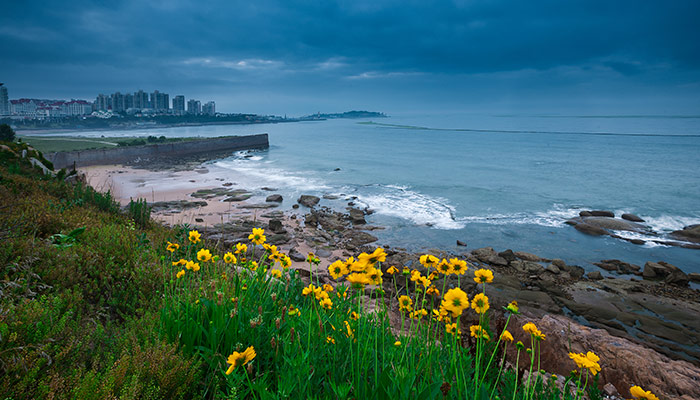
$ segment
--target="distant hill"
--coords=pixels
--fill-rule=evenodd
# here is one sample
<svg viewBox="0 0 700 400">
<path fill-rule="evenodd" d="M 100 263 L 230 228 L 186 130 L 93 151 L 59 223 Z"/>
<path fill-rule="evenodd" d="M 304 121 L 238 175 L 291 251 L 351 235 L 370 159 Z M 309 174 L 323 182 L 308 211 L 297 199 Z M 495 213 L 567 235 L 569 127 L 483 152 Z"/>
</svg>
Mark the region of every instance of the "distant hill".
<svg viewBox="0 0 700 400">
<path fill-rule="evenodd" d="M 332 119 L 345 118 L 349 119 L 360 118 L 385 118 L 388 116 L 382 112 L 362 111 L 356 111 L 354 110 L 341 113 L 319 113 L 306 116 L 301 119 Z"/>
</svg>

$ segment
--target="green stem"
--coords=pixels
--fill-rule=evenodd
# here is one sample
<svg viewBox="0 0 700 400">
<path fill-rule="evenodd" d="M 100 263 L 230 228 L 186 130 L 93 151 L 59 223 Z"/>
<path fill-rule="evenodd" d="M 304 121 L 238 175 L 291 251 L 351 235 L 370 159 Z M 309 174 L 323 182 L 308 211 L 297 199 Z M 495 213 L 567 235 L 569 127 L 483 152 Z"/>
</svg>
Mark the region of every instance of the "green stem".
<svg viewBox="0 0 700 400">
<path fill-rule="evenodd" d="M 516 356 L 515 371 L 515 379 L 516 381 L 514 387 L 513 398 L 511 399 L 515 400 L 516 392 L 517 394 L 518 382 L 518 378 L 519 362 L 519 358 L 520 348 L 518 348 Z"/>
</svg>

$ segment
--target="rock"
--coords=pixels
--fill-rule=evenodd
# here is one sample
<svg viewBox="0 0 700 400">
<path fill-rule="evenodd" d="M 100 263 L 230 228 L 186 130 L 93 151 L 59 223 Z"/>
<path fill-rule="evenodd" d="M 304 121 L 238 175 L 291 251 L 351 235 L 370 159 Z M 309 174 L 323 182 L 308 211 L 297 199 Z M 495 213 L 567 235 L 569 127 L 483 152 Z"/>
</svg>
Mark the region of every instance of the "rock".
<svg viewBox="0 0 700 400">
<path fill-rule="evenodd" d="M 598 210 L 593 210 L 591 211 L 590 212 L 591 216 L 603 217 L 607 217 L 614 218 L 615 216 L 615 214 L 614 213 L 610 211 Z"/>
<path fill-rule="evenodd" d="M 306 261 L 306 256 L 300 253 L 296 248 L 291 248 L 288 254 L 288 255 L 293 261 L 302 262 Z"/>
<path fill-rule="evenodd" d="M 590 213 L 592 212 L 586 211 L 581 211 L 580 213 L 579 211 L 579 216 L 582 217 L 587 217 L 594 216 Z"/>
<path fill-rule="evenodd" d="M 480 248 L 472 250 L 471 253 L 478 259 L 483 262 L 488 262 L 489 257 L 497 257 L 496 253 L 492 247 L 482 247 L 484 248 Z"/>
<path fill-rule="evenodd" d="M 530 253 L 519 251 L 514 253 L 516 257 L 522 260 L 536 262 L 542 261 L 542 259 L 538 256 Z"/>
<path fill-rule="evenodd" d="M 607 259 L 593 264 L 605 270 L 619 273 L 624 274 L 632 274 L 636 273 L 641 270 L 640 266 L 633 264 L 627 263 L 617 259 Z"/>
<path fill-rule="evenodd" d="M 610 234 L 605 230 L 605 229 L 587 224 L 585 223 L 579 223 L 575 225 L 574 224 L 574 228 L 579 231 L 586 234 L 594 236 L 601 236 Z"/>
<path fill-rule="evenodd" d="M 601 271 L 592 271 L 588 273 L 588 278 L 592 280 L 600 280 L 604 278 L 600 272 Z"/>
<path fill-rule="evenodd" d="M 64 182 L 68 184 L 76 185 L 80 183 L 84 184 L 87 182 L 86 175 L 83 173 L 77 173 L 67 176 L 64 180 Z"/>
<path fill-rule="evenodd" d="M 378 240 L 378 238 L 365 232 L 359 231 L 350 231 L 345 235 L 350 239 L 345 242 L 346 246 L 349 250 L 354 250 L 363 245 L 374 242 Z"/>
<path fill-rule="evenodd" d="M 644 278 L 651 279 L 663 279 L 666 283 L 684 287 L 688 286 L 690 280 L 688 276 L 679 268 L 671 264 L 661 261 L 657 262 L 646 262 L 642 275 Z"/>
<path fill-rule="evenodd" d="M 690 241 L 691 242 L 700 243 L 700 223 L 695 225 L 691 225 L 683 228 L 684 229 L 671 232 L 670 236 L 680 240 Z"/>
<path fill-rule="evenodd" d="M 231 186 L 234 184 L 231 182 L 225 182 L 227 183 L 223 183 L 222 186 L 227 187 Z"/>
<path fill-rule="evenodd" d="M 558 274 L 562 271 L 557 266 L 553 264 L 549 264 L 545 269 L 545 270 L 554 274 Z"/>
<path fill-rule="evenodd" d="M 468 244 L 459 240 L 456 240 L 456 244 L 457 246 L 461 246 L 466 247 L 467 245 Z"/>
<path fill-rule="evenodd" d="M 646 242 L 644 240 L 640 239 L 630 239 L 629 242 L 633 244 L 640 245 L 644 245 Z"/>
<path fill-rule="evenodd" d="M 55 174 L 52 170 L 45 166 L 41 161 L 36 158 L 30 156 L 29 160 L 32 165 L 32 166 L 37 167 L 41 169 L 44 175 L 47 175 L 54 176 Z M 27 150 L 23 150 L 24 153 Z"/>
<path fill-rule="evenodd" d="M 324 194 L 322 197 L 325 199 L 330 200 L 335 200 L 339 199 L 339 196 L 335 195 L 328 194 Z"/>
<path fill-rule="evenodd" d="M 245 193 L 243 194 L 239 194 L 227 197 L 222 201 L 226 202 L 237 202 L 246 200 L 252 197 L 252 193 Z"/>
<path fill-rule="evenodd" d="M 614 385 L 610 383 L 606 383 L 603 388 L 603 394 L 604 392 L 607 397 L 620 397 L 620 395 L 618 391 Z"/>
<path fill-rule="evenodd" d="M 349 217 L 353 224 L 365 224 L 366 222 L 364 215 L 365 215 L 363 211 L 355 208 L 351 208 L 350 210 L 349 208 Z"/>
<path fill-rule="evenodd" d="M 336 168 L 332 171 L 339 171 L 342 169 L 338 168 Z"/>
<path fill-rule="evenodd" d="M 508 249 L 506 250 L 498 253 L 498 256 L 504 259 L 509 263 L 516 260 L 517 258 L 513 252 L 512 250 Z"/>
<path fill-rule="evenodd" d="M 555 274 L 559 274 L 561 271 L 554 263 L 550 264 L 544 269 L 547 271 Z"/>
<path fill-rule="evenodd" d="M 697 283 L 700 283 L 700 273 L 691 273 L 687 274 L 690 281 Z"/>
<path fill-rule="evenodd" d="M 331 257 L 332 253 L 332 252 L 326 249 L 320 248 L 315 251 L 315 254 L 316 256 L 326 258 Z"/>
<path fill-rule="evenodd" d="M 629 221 L 636 222 L 645 222 L 645 220 L 634 214 L 628 213 L 624 213 L 626 214 L 622 214 L 621 218 Z"/>
<path fill-rule="evenodd" d="M 567 265 L 563 260 L 559 259 L 553 259 L 552 262 L 554 265 L 562 269 L 566 269 Z"/>
<path fill-rule="evenodd" d="M 176 200 L 174 201 L 165 201 L 152 203 L 148 203 L 148 205 L 151 209 L 152 212 L 158 212 L 162 211 L 171 210 L 179 212 L 186 209 L 203 207 L 207 206 L 207 202 L 202 200 L 198 201 Z"/>
<path fill-rule="evenodd" d="M 285 244 L 291 241 L 291 237 L 287 234 L 275 234 L 271 235 L 267 235 L 267 242 L 273 245 L 276 245 Z"/>
<path fill-rule="evenodd" d="M 657 277 L 657 276 L 655 269 L 649 264 L 654 264 L 650 262 L 647 262 L 642 273 L 643 278 L 648 279 L 653 279 Z"/>
<path fill-rule="evenodd" d="M 262 187 L 261 190 L 266 191 L 275 191 L 278 189 L 274 188 L 266 187 Z"/>
<path fill-rule="evenodd" d="M 297 204 L 293 204 L 292 207 L 294 209 L 298 209 L 299 207 L 299 205 Z"/>
<path fill-rule="evenodd" d="M 277 219 L 271 219 L 268 223 L 268 229 L 274 233 L 286 233 L 286 232 L 285 228 L 284 228 L 281 220 Z"/>
<path fill-rule="evenodd" d="M 199 222 L 200 223 L 204 222 L 204 219 L 200 218 L 195 218 L 195 222 Z"/>
<path fill-rule="evenodd" d="M 281 202 L 283 201 L 283 197 L 279 194 L 273 194 L 268 196 L 267 195 L 266 202 Z"/>
<path fill-rule="evenodd" d="M 620 219 L 604 217 L 589 217 L 584 219 L 584 223 L 590 225 L 601 228 L 609 230 L 617 230 L 639 232 L 644 232 L 648 231 L 647 227 L 638 223 L 633 222 Z"/>
<path fill-rule="evenodd" d="M 320 198 L 316 196 L 308 195 L 301 195 L 297 201 L 300 204 L 307 207 L 311 208 L 318 204 L 320 200 Z"/>
<path fill-rule="evenodd" d="M 279 206 L 279 204 L 271 203 L 260 203 L 256 204 L 247 204 L 240 206 L 240 208 L 245 209 L 265 209 L 274 208 Z"/>
</svg>

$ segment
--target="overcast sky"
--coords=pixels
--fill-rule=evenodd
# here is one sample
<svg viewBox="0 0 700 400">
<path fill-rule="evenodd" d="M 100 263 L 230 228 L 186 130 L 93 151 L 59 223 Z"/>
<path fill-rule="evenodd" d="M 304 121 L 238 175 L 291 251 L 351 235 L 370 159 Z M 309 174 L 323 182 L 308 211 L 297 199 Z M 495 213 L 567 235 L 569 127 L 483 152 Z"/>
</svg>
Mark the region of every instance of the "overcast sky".
<svg viewBox="0 0 700 400">
<path fill-rule="evenodd" d="M 28 97 L 93 99 L 98 93 L 127 92 L 158 89 L 170 94 L 216 101 L 218 111 L 292 115 L 361 109 L 392 113 L 431 112 L 481 112 L 593 114 L 700 114 L 700 1 L 531 1 L 381 1 L 377 0 L 261 1 L 70 1 L 3 1 L 0 7 L 0 82 L 5 82 L 11 98 Z"/>
</svg>

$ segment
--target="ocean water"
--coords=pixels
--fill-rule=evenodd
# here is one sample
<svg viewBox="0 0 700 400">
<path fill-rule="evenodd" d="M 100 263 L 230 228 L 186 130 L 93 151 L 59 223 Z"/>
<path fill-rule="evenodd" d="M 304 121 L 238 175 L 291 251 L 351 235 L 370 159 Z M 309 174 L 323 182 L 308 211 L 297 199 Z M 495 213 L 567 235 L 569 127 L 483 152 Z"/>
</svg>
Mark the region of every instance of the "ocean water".
<svg viewBox="0 0 700 400">
<path fill-rule="evenodd" d="M 457 251 L 456 240 L 466 241 L 469 250 L 487 245 L 499 250 L 525 251 L 594 269 L 591 262 L 613 258 L 642 265 L 647 261 L 667 261 L 689 272 L 700 272 L 700 251 L 654 244 L 637 245 L 607 237 L 590 237 L 563 223 L 583 209 L 600 209 L 638 214 L 660 235 L 700 221 L 700 116 L 581 116 L 448 114 L 444 115 L 400 115 L 374 120 L 337 120 L 259 125 L 186 127 L 151 130 L 79 133 L 86 136 L 149 135 L 213 137 L 234 134 L 269 133 L 270 149 L 256 152 L 240 152 L 209 164 L 246 188 L 257 189 L 264 186 L 275 187 L 286 198 L 282 208 L 289 209 L 300 194 L 335 194 L 340 200 L 322 200 L 321 204 L 340 209 L 352 200 L 375 211 L 367 220 L 371 224 L 387 226 L 385 230 L 372 232 L 385 244 L 420 251 L 435 248 Z M 624 234 L 629 237 L 654 238 L 638 234 Z M 258 190 L 260 198 L 270 193 Z"/>
</svg>

